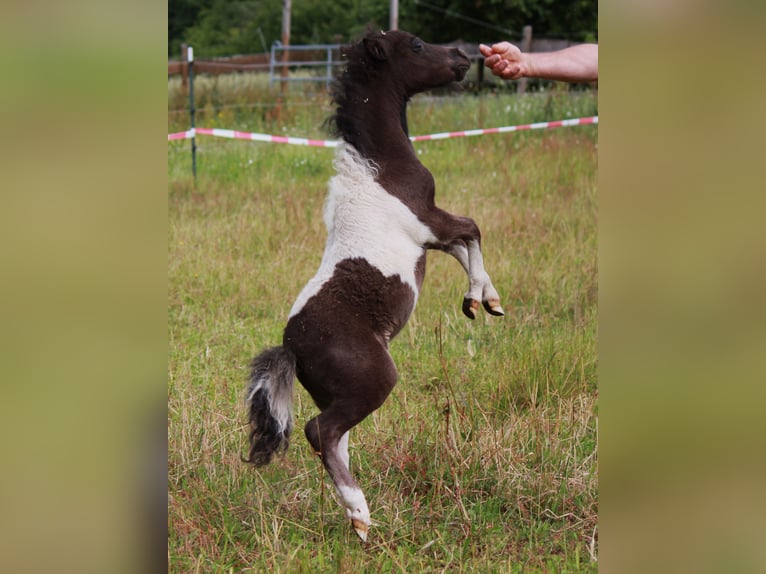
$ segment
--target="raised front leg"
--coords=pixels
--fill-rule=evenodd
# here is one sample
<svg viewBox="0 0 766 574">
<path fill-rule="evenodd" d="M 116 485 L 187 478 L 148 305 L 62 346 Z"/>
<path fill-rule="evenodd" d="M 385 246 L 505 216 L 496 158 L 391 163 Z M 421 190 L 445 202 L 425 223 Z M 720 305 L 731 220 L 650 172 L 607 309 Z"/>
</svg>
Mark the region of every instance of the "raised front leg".
<svg viewBox="0 0 766 574">
<path fill-rule="evenodd" d="M 440 249 L 456 258 L 460 263 L 468 275 L 469 285 L 468 290 L 464 297 L 462 308 L 463 313 L 471 319 L 475 319 L 480 303 L 490 315 L 500 316 L 504 315 L 499 296 L 491 281 L 489 276 L 485 269 L 481 249 L 481 234 L 477 225 L 471 218 L 454 216 L 436 207 L 432 212 L 428 222 L 431 229 L 439 240 L 438 244 L 429 247 Z"/>
<path fill-rule="evenodd" d="M 463 313 L 472 320 L 476 318 L 480 300 L 485 310 L 490 314 L 496 316 L 503 316 L 504 312 L 500 303 L 499 295 L 493 285 L 489 276 L 484 267 L 481 249 L 478 241 L 470 240 L 467 244 L 461 240 L 445 248 L 445 252 L 456 258 L 461 264 L 468 275 L 469 287 L 463 301 L 462 308 Z"/>
</svg>

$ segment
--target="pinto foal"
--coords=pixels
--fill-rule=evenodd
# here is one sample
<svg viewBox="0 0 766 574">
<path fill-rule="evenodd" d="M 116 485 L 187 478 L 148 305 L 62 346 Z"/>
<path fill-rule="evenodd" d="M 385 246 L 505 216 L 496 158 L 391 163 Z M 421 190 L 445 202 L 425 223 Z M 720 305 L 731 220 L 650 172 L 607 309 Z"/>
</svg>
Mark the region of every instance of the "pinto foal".
<svg viewBox="0 0 766 574">
<path fill-rule="evenodd" d="M 293 425 L 292 409 L 294 377 L 298 378 L 322 412 L 305 425 L 305 435 L 326 468 L 355 531 L 365 541 L 371 521 L 366 499 L 349 471 L 349 430 L 382 405 L 397 381 L 397 371 L 388 350 L 389 341 L 402 329 L 414 308 L 425 275 L 426 249 L 438 249 L 455 257 L 468 274 L 469 285 L 461 310 L 473 320 L 481 303 L 491 315 L 504 315 L 498 296 L 483 265 L 479 229 L 472 219 L 452 215 L 435 206 L 433 175 L 420 163 L 407 134 L 406 105 L 413 94 L 462 80 L 471 63 L 459 49 L 431 45 L 404 31 L 371 33 L 345 50 L 347 66 L 333 88 L 333 101 L 338 107 L 329 121 L 335 134 L 343 139 L 337 150 L 324 215 L 328 236 L 319 270 L 300 293 L 289 315 L 281 346 L 266 350 L 252 361 L 247 398 L 251 431 L 248 462 L 265 466 L 276 452 L 286 450 Z"/>
</svg>

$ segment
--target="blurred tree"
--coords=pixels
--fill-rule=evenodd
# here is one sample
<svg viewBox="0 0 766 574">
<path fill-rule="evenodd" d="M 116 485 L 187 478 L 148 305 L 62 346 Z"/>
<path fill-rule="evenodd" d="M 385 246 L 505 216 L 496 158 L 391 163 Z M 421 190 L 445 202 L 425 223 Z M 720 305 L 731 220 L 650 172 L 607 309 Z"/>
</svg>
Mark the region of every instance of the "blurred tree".
<svg viewBox="0 0 766 574">
<path fill-rule="evenodd" d="M 399 0 L 399 26 L 431 42 L 448 42 L 460 39 L 469 42 L 519 41 L 523 25 L 532 24 L 534 36 L 554 37 L 576 41 L 598 41 L 598 8 L 596 0 Z M 282 0 L 169 0 L 169 56 L 174 57 L 182 41 L 195 46 L 195 53 L 202 57 L 261 52 L 281 37 L 281 16 Z M 326 43 L 350 40 L 360 35 L 368 27 L 388 28 L 389 0 L 294 0 L 292 6 L 291 44 Z"/>
<path fill-rule="evenodd" d="M 180 50 L 180 46 L 183 42 L 185 31 L 196 23 L 200 10 L 210 5 L 213 0 L 168 0 L 168 57 L 178 58 Z"/>
<path fill-rule="evenodd" d="M 195 53 L 200 57 L 209 57 L 262 52 L 268 48 L 273 40 L 281 38 L 281 0 L 212 0 L 210 5 L 200 11 L 196 24 L 186 30 L 182 39 L 195 47 Z"/>
<path fill-rule="evenodd" d="M 501 40 L 520 41 L 523 26 L 531 25 L 535 36 L 566 39 L 573 41 L 596 41 L 598 28 L 598 0 L 400 0 L 400 26 L 434 42 L 447 42 L 459 39 L 471 42 L 492 42 Z"/>
</svg>

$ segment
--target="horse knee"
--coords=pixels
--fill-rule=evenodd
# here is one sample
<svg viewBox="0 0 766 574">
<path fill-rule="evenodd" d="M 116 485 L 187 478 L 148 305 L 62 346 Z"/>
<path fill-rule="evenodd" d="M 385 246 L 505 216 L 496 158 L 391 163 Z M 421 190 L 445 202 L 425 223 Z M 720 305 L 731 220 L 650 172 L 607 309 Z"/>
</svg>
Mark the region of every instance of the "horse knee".
<svg viewBox="0 0 766 574">
<path fill-rule="evenodd" d="M 343 433 L 347 430 L 342 421 L 338 421 L 333 417 L 328 417 L 326 411 L 307 422 L 304 428 L 304 433 L 308 441 L 315 453 L 321 456 L 324 453 L 335 449 Z"/>
<path fill-rule="evenodd" d="M 308 441 L 315 453 L 321 456 L 322 448 L 321 433 L 319 427 L 319 417 L 315 417 L 307 422 L 304 428 L 304 433 Z"/>
</svg>

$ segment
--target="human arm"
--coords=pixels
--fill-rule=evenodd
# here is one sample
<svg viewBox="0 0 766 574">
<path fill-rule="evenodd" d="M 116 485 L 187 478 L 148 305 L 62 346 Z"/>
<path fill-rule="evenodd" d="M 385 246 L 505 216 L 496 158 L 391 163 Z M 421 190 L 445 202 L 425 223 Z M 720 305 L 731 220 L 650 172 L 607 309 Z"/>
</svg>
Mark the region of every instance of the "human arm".
<svg viewBox="0 0 766 574">
<path fill-rule="evenodd" d="M 551 52 L 523 52 L 516 46 L 508 42 L 501 42 L 489 46 L 482 44 L 478 47 L 485 58 L 485 64 L 496 76 L 509 80 L 530 77 L 570 82 L 581 82 L 596 81 L 598 77 L 598 44 L 580 44 L 557 51 Z"/>
</svg>

